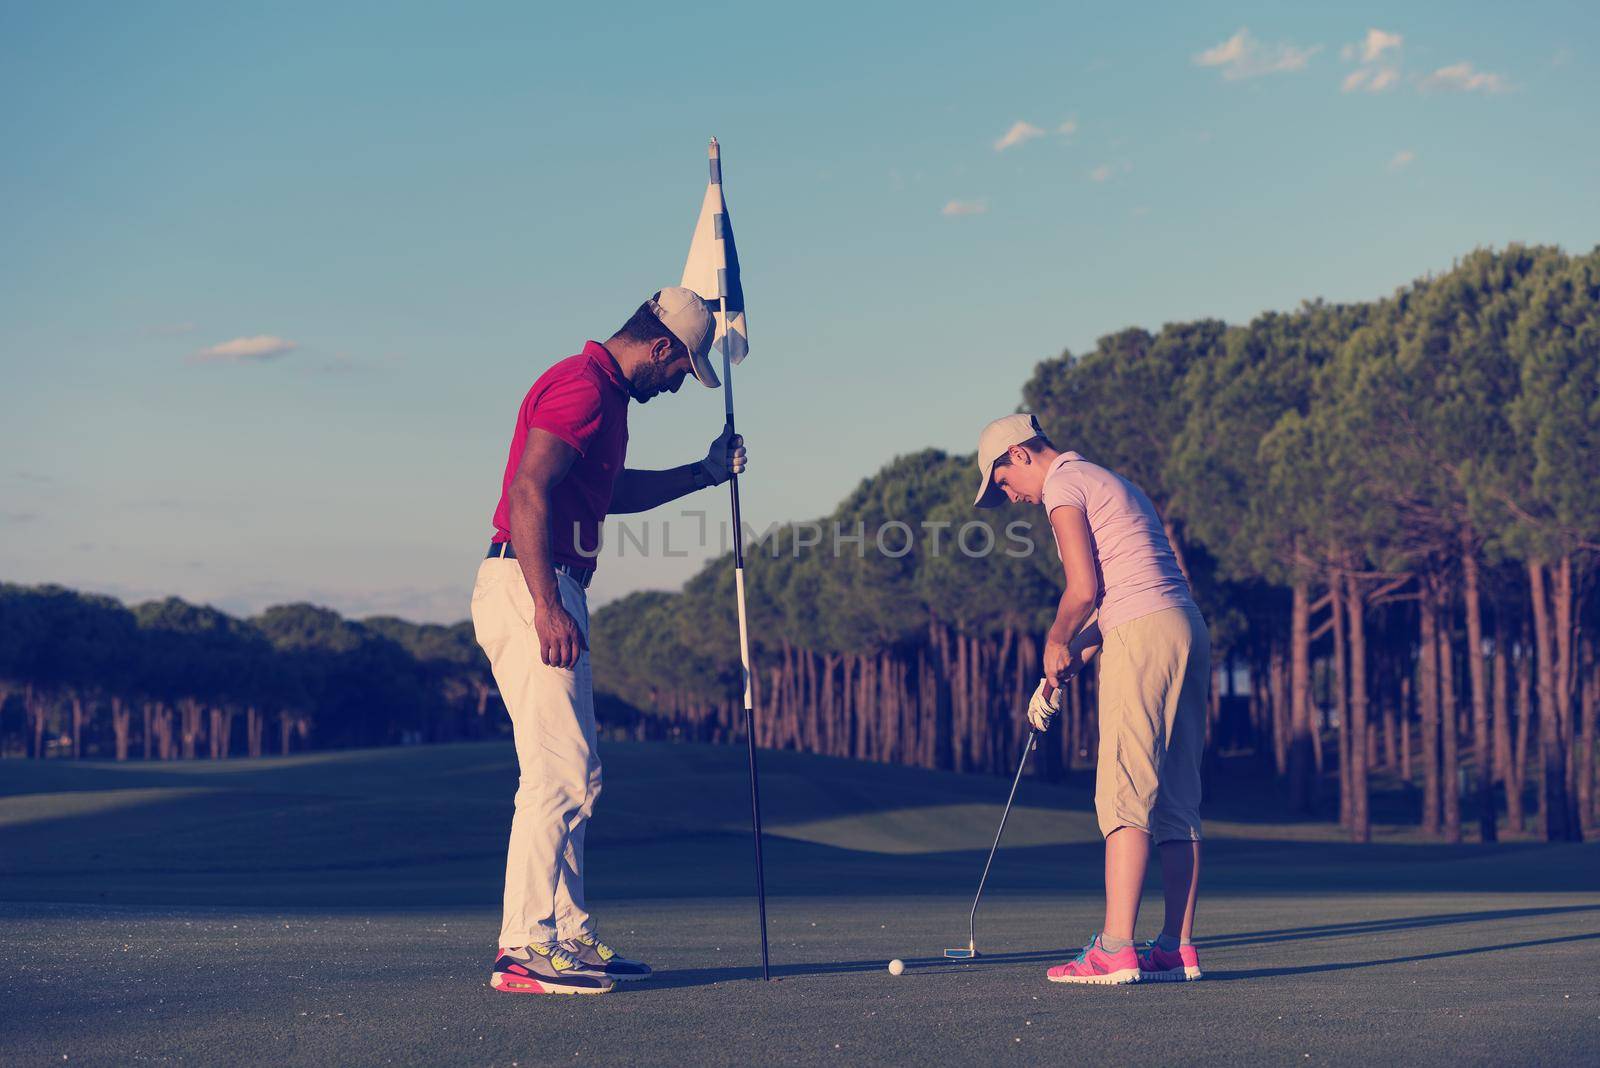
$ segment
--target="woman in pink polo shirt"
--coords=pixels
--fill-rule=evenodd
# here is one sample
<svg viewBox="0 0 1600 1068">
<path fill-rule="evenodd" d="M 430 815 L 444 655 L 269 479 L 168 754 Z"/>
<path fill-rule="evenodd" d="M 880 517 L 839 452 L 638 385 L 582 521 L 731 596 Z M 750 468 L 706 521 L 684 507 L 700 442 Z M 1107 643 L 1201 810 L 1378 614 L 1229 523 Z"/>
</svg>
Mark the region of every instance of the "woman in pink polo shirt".
<svg viewBox="0 0 1600 1068">
<path fill-rule="evenodd" d="M 1101 984 L 1196 979 L 1202 975 L 1191 941 L 1200 867 L 1200 770 L 1210 669 L 1210 638 L 1155 508 L 1144 492 L 1117 474 L 1052 445 L 1033 416 L 1023 413 L 994 421 L 981 433 L 978 456 L 982 479 L 976 507 L 994 507 L 1004 502 L 1041 504 L 1046 510 L 1063 564 L 1065 588 L 1045 644 L 1044 676 L 1056 685 L 1066 682 L 1099 653 L 1099 745 L 1095 798 L 1098 823 L 1106 841 L 1106 910 L 1103 928 L 1074 960 L 1048 970 L 1050 981 Z M 1165 920 L 1159 937 L 1137 949 L 1132 940 L 1152 842 L 1160 852 L 1165 898 Z M 1042 681 L 1028 712 L 1034 727 L 1044 730 L 1060 703 Z"/>
</svg>

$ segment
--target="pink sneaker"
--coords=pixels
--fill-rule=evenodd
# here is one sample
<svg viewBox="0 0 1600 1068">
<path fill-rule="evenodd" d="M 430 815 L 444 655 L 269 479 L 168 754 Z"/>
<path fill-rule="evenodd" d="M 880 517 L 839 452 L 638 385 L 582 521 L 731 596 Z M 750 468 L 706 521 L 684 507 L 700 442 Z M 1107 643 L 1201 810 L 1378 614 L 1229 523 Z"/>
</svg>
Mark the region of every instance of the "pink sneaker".
<svg viewBox="0 0 1600 1068">
<path fill-rule="evenodd" d="M 1195 946 L 1183 945 L 1175 952 L 1164 951 L 1152 941 L 1139 948 L 1138 956 L 1141 972 L 1140 980 L 1158 982 L 1178 982 L 1200 980 L 1203 976 Z"/>
<path fill-rule="evenodd" d="M 1096 935 L 1080 954 L 1070 962 L 1050 968 L 1046 975 L 1051 982 L 1108 985 L 1119 985 L 1137 982 L 1141 977 L 1139 957 L 1131 945 L 1113 953 L 1103 949 L 1100 943 L 1100 936 Z"/>
</svg>

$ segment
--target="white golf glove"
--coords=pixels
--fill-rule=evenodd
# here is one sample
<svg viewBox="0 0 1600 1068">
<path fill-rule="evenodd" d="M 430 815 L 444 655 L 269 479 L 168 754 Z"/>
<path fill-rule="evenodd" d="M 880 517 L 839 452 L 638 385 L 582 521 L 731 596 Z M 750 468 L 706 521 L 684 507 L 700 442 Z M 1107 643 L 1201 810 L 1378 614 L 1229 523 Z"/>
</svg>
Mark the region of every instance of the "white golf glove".
<svg viewBox="0 0 1600 1068">
<path fill-rule="evenodd" d="M 1033 728 L 1042 733 L 1047 731 L 1053 716 L 1061 710 L 1061 690 L 1048 679 L 1041 679 L 1028 706 L 1028 719 Z"/>
<path fill-rule="evenodd" d="M 742 474 L 748 462 L 742 436 L 735 434 L 730 437 L 727 426 L 711 445 L 706 458 L 700 462 L 709 477 L 712 485 L 719 485 L 729 480 L 732 475 Z"/>
</svg>

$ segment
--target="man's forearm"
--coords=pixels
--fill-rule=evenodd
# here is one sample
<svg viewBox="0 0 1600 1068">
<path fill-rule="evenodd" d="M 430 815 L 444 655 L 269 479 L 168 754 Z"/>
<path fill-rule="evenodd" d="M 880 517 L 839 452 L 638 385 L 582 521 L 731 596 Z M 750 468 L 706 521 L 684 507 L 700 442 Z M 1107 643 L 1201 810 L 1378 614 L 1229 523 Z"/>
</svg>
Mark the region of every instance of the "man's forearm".
<svg viewBox="0 0 1600 1068">
<path fill-rule="evenodd" d="M 554 570 L 549 523 L 549 501 L 536 493 L 513 494 L 509 519 L 511 538 L 523 576 L 536 605 L 547 606 L 561 603 Z"/>
<path fill-rule="evenodd" d="M 612 514 L 626 514 L 646 511 L 713 484 L 702 463 L 696 462 L 665 470 L 649 470 L 625 469 L 618 478 L 608 512 Z"/>
</svg>

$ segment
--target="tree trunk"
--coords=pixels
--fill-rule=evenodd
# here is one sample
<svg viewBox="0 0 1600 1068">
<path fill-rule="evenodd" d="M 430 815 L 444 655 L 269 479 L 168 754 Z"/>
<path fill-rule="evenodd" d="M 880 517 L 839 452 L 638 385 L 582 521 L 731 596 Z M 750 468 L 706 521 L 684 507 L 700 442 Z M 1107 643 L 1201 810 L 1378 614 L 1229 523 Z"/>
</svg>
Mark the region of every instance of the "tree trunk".
<svg viewBox="0 0 1600 1068">
<path fill-rule="evenodd" d="M 1310 683 L 1309 626 L 1310 590 L 1306 580 L 1297 578 L 1292 588 L 1291 651 L 1291 736 L 1289 756 L 1289 802 L 1292 811 L 1302 814 L 1311 812 L 1313 808 L 1314 773 Z"/>
<path fill-rule="evenodd" d="M 1556 654 L 1556 693 L 1565 775 L 1564 793 L 1568 806 L 1566 822 L 1568 839 L 1581 842 L 1584 813 L 1580 807 L 1577 787 L 1578 773 L 1577 761 L 1578 751 L 1577 711 L 1575 705 L 1577 673 L 1574 639 L 1574 598 L 1572 557 L 1564 554 L 1556 570 L 1553 594 Z"/>
<path fill-rule="evenodd" d="M 1487 671 L 1483 650 L 1484 646 L 1477 556 L 1471 538 L 1464 538 L 1462 557 L 1467 638 L 1467 652 L 1473 721 L 1474 753 L 1477 766 L 1477 798 L 1481 842 L 1497 841 L 1497 813 L 1494 794 L 1494 756 L 1491 746 L 1491 728 Z"/>
<path fill-rule="evenodd" d="M 226 735 L 222 727 L 222 718 L 223 714 L 221 708 L 213 707 L 208 711 L 209 729 L 208 733 L 209 757 L 214 760 L 220 759 L 225 755 L 226 743 Z"/>
<path fill-rule="evenodd" d="M 1542 837 L 1548 841 L 1567 840 L 1573 836 L 1568 825 L 1569 806 L 1566 794 L 1566 760 L 1561 745 L 1561 720 L 1555 645 L 1548 594 L 1546 564 L 1531 559 L 1528 564 L 1535 638 L 1540 748 L 1540 812 Z"/>
<path fill-rule="evenodd" d="M 1326 702 L 1317 699 L 1315 683 L 1316 677 L 1315 667 L 1317 662 L 1314 658 L 1310 661 L 1311 693 L 1309 712 L 1311 720 L 1311 736 L 1315 776 L 1313 782 L 1313 808 L 1321 799 L 1321 779 L 1326 767 L 1324 749 L 1324 732 L 1327 725 L 1325 714 Z M 1331 668 L 1325 668 L 1323 680 L 1326 688 L 1331 678 Z"/>
<path fill-rule="evenodd" d="M 1256 655 L 1252 655 L 1247 658 L 1248 681 L 1249 689 L 1247 718 L 1249 726 L 1250 745 L 1256 756 L 1264 762 L 1266 751 L 1264 745 L 1266 736 L 1264 721 L 1268 704 L 1266 697 L 1266 689 L 1259 659 Z"/>
<path fill-rule="evenodd" d="M 1399 749 L 1401 776 L 1407 785 L 1414 785 L 1413 764 L 1413 748 L 1411 742 L 1411 721 L 1412 693 L 1413 689 L 1411 677 L 1407 674 L 1400 679 L 1400 702 L 1398 710 L 1399 722 Z"/>
<path fill-rule="evenodd" d="M 152 728 L 156 736 L 158 760 L 173 760 L 176 752 L 173 729 L 173 709 L 164 702 L 157 702 L 153 714 Z"/>
<path fill-rule="evenodd" d="M 1384 746 L 1383 766 L 1392 773 L 1400 767 L 1398 728 L 1398 715 L 1403 710 L 1403 706 L 1397 709 L 1396 700 L 1401 697 L 1396 688 L 1391 686 L 1392 671 L 1381 667 L 1378 673 L 1378 689 L 1382 705 L 1383 736 Z M 1387 657 L 1380 665 L 1389 662 Z"/>
<path fill-rule="evenodd" d="M 1350 779 L 1351 751 L 1354 746 L 1346 696 L 1348 684 L 1347 669 L 1345 575 L 1335 570 L 1329 575 L 1331 596 L 1330 606 L 1333 629 L 1334 663 L 1331 680 L 1333 690 L 1332 703 L 1333 714 L 1337 717 L 1337 740 L 1339 751 L 1339 784 L 1340 826 L 1349 829 L 1352 823 L 1352 785 Z"/>
<path fill-rule="evenodd" d="M 1519 647 L 1516 658 L 1517 689 L 1516 698 L 1516 736 L 1512 762 L 1508 769 L 1508 810 L 1510 793 L 1514 792 L 1516 796 L 1517 829 L 1520 834 L 1526 831 L 1524 798 L 1529 745 L 1533 715 L 1532 692 L 1533 667 L 1531 649 L 1527 640 L 1527 624 L 1521 627 Z"/>
<path fill-rule="evenodd" d="M 74 760 L 82 760 L 82 731 L 86 716 L 85 702 L 79 693 L 73 692 L 70 698 L 71 720 L 72 754 Z"/>
<path fill-rule="evenodd" d="M 839 654 L 829 653 L 822 656 L 820 688 L 821 714 L 823 718 L 821 729 L 824 741 L 824 752 L 832 756 L 843 756 L 844 732 L 842 725 L 841 697 L 838 676 L 843 658 Z"/>
<path fill-rule="evenodd" d="M 1277 776 L 1281 779 L 1287 775 L 1290 732 L 1290 707 L 1287 663 L 1281 641 L 1273 641 L 1271 646 L 1269 672 L 1272 741 L 1274 765 Z"/>
<path fill-rule="evenodd" d="M 1352 841 L 1362 843 L 1370 841 L 1370 823 L 1368 803 L 1368 748 L 1366 744 L 1368 720 L 1367 678 L 1364 600 L 1358 581 L 1352 576 L 1346 576 L 1346 610 L 1349 632 L 1350 685 L 1349 693 L 1350 733 L 1355 741 L 1351 748 L 1349 787 L 1351 797 L 1349 823 Z"/>
<path fill-rule="evenodd" d="M 1578 707 L 1581 720 L 1575 757 L 1578 778 L 1576 784 L 1580 820 L 1585 824 L 1592 825 L 1600 824 L 1595 805 L 1595 766 L 1597 717 L 1600 713 L 1600 671 L 1597 667 L 1594 642 L 1590 640 L 1582 642 L 1580 697 Z"/>
<path fill-rule="evenodd" d="M 146 761 L 152 759 L 152 704 L 148 701 L 141 702 L 142 710 L 142 735 L 143 757 Z"/>
<path fill-rule="evenodd" d="M 1492 784 L 1497 779 L 1502 785 L 1506 803 L 1508 827 L 1513 834 L 1521 831 L 1522 812 L 1520 795 L 1514 792 L 1515 777 L 1511 772 L 1512 756 L 1508 671 L 1509 667 L 1509 635 L 1503 623 L 1497 622 L 1492 664 L 1492 692 L 1493 773 L 1489 777 L 1492 802 Z"/>
<path fill-rule="evenodd" d="M 1458 843 L 1462 840 L 1460 803 L 1462 766 L 1460 761 L 1458 719 L 1450 613 L 1440 590 L 1441 597 L 1437 631 L 1439 645 L 1441 758 L 1441 797 L 1444 837 L 1447 842 Z"/>
<path fill-rule="evenodd" d="M 188 760 L 196 759 L 197 747 L 202 730 L 201 717 L 201 708 L 198 702 L 191 698 L 183 698 L 179 703 L 181 722 L 180 731 L 183 759 Z"/>
<path fill-rule="evenodd" d="M 1426 834 L 1435 835 L 1440 831 L 1440 813 L 1439 722 L 1437 604 L 1432 575 L 1423 582 L 1419 606 L 1419 653 L 1418 694 L 1423 783 L 1422 829 Z"/>
<path fill-rule="evenodd" d="M 32 742 L 32 754 L 35 759 L 43 759 L 45 754 L 44 739 L 46 720 L 48 713 L 48 702 L 43 692 L 32 684 L 24 686 L 24 706 L 30 735 Z"/>
<path fill-rule="evenodd" d="M 260 758 L 263 754 L 262 736 L 263 730 L 263 717 L 259 709 L 255 705 L 247 706 L 246 713 L 247 751 L 250 758 Z"/>
<path fill-rule="evenodd" d="M 131 709 L 122 696 L 113 696 L 111 700 L 112 712 L 112 724 L 115 742 L 115 759 L 120 762 L 128 759 L 131 724 Z"/>
</svg>

